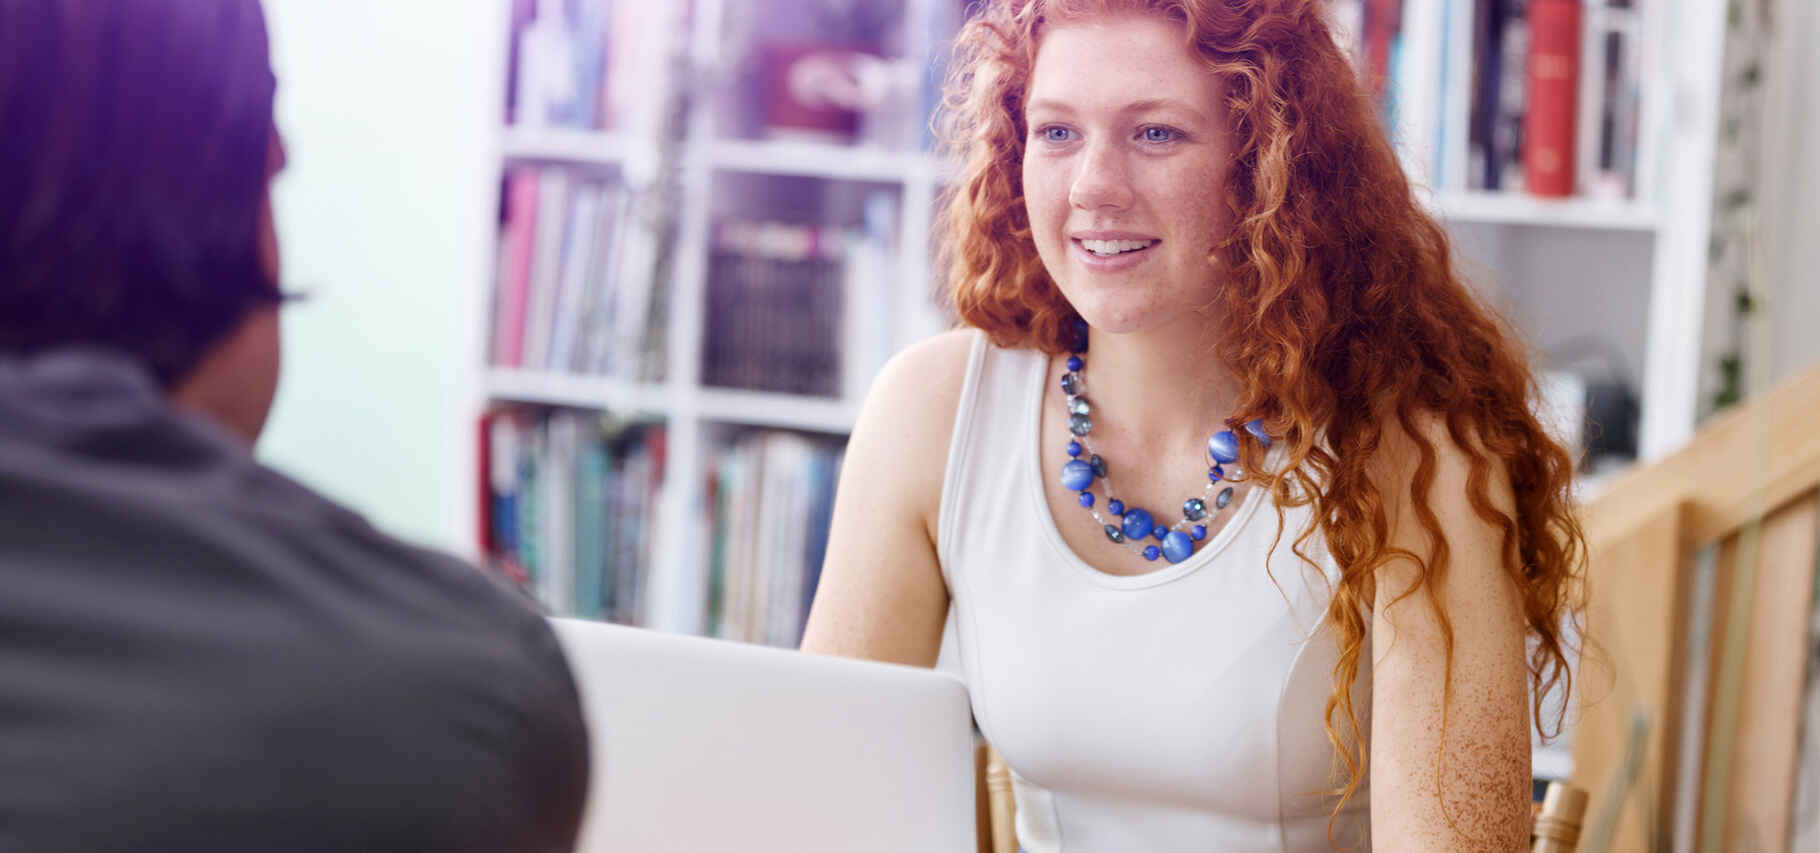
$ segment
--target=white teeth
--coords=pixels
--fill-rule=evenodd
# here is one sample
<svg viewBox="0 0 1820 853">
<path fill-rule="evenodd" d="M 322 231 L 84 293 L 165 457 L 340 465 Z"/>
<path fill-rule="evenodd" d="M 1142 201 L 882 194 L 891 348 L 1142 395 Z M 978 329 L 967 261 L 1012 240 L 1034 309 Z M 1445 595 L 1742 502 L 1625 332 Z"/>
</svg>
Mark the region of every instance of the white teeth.
<svg viewBox="0 0 1820 853">
<path fill-rule="evenodd" d="M 1151 240 L 1090 240 L 1082 239 L 1080 244 L 1089 251 L 1100 256 L 1109 256 L 1146 248 L 1156 241 Z"/>
</svg>

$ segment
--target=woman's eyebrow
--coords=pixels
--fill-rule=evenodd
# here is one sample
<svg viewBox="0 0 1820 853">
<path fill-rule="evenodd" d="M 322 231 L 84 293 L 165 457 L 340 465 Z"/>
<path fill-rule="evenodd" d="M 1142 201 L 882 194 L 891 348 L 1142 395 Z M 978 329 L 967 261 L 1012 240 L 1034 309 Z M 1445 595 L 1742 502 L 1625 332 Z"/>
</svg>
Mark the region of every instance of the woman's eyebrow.
<svg viewBox="0 0 1820 853">
<path fill-rule="evenodd" d="M 1122 114 L 1140 113 L 1156 110 L 1172 110 L 1182 112 L 1197 120 L 1205 118 L 1203 112 L 1182 100 L 1170 98 L 1150 98 L 1126 104 L 1118 110 Z M 1069 103 L 1052 98 L 1042 98 L 1029 103 L 1026 109 L 1027 114 L 1042 111 L 1057 113 L 1071 114 L 1075 108 Z"/>
</svg>

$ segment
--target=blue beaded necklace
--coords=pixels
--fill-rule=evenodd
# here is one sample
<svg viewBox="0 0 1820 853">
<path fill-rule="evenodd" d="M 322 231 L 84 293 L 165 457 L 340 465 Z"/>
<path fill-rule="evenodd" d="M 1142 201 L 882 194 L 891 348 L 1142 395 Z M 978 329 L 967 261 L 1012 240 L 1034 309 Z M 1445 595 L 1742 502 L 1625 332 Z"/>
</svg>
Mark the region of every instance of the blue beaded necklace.
<svg viewBox="0 0 1820 853">
<path fill-rule="evenodd" d="M 1146 509 L 1126 506 L 1116 498 L 1106 462 L 1093 450 L 1089 437 L 1092 427 L 1092 407 L 1085 394 L 1083 355 L 1087 352 L 1087 327 L 1084 321 L 1076 321 L 1076 345 L 1066 363 L 1067 371 L 1061 378 L 1072 439 L 1065 448 L 1070 459 L 1062 465 L 1060 476 L 1063 487 L 1078 494 L 1078 503 L 1092 515 L 1110 541 L 1124 545 L 1150 562 L 1162 557 L 1172 564 L 1187 560 L 1207 535 L 1208 503 L 1211 498 L 1214 513 L 1228 508 L 1235 489 L 1220 484 L 1228 479 L 1225 467 L 1239 461 L 1239 439 L 1231 429 L 1222 429 L 1209 437 L 1207 445 L 1211 463 L 1208 470 L 1208 484 L 1201 495 L 1184 501 L 1181 520 L 1165 527 Z M 1104 483 L 1107 511 L 1119 520 L 1116 524 L 1100 514 L 1092 488 L 1096 479 Z M 1245 428 L 1267 448 L 1270 443 L 1259 419 L 1247 423 Z"/>
</svg>

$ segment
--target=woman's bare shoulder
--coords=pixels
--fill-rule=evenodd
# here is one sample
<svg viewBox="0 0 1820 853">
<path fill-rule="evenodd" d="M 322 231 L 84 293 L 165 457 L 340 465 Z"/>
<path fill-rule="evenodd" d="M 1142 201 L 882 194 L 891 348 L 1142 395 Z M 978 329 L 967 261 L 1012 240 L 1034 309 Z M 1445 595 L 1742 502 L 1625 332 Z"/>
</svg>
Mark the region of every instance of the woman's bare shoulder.
<svg viewBox="0 0 1820 853">
<path fill-rule="evenodd" d="M 906 347 L 890 359 L 875 380 L 862 409 L 852 437 L 856 449 L 880 462 L 890 458 L 895 474 L 908 479 L 906 496 L 912 498 L 918 511 L 933 519 L 971 349 L 978 333 L 972 330 L 951 330 Z"/>
</svg>

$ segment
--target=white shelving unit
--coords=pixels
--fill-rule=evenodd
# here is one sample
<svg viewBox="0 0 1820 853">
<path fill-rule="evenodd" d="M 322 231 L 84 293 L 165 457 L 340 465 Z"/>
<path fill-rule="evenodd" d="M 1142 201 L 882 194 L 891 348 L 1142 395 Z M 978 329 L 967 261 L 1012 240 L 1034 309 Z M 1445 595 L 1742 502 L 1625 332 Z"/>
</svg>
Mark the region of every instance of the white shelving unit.
<svg viewBox="0 0 1820 853">
<path fill-rule="evenodd" d="M 1405 40 L 1397 85 L 1399 105 L 1396 138 L 1408 172 L 1421 185 L 1443 187 L 1428 193 L 1430 206 L 1450 228 L 1474 282 L 1515 320 L 1537 350 L 1545 352 L 1571 340 L 1599 334 L 1613 341 L 1629 381 L 1640 393 L 1639 449 L 1642 460 L 1656 459 L 1688 440 L 1695 428 L 1707 250 L 1712 210 L 1712 183 L 1725 13 L 1723 0 L 1632 0 L 1635 9 L 1608 13 L 1640 16 L 1641 95 L 1636 193 L 1633 200 L 1540 199 L 1517 193 L 1458 192 L 1463 157 L 1438 158 L 1451 164 L 1446 175 L 1432 174 L 1447 109 L 1461 109 L 1458 91 L 1442 91 L 1443 64 L 1461 60 L 1459 38 L 1453 38 L 1453 56 L 1443 56 L 1443 27 L 1460 27 L 1472 0 L 1403 0 Z"/>
<path fill-rule="evenodd" d="M 921 149 L 853 146 L 788 139 L 730 138 L 719 125 L 715 88 L 725 76 L 720 65 L 729 6 L 742 0 L 705 0 L 695 3 L 691 19 L 676 13 L 667 32 L 649 35 L 674 39 L 674 49 L 686 56 L 692 88 L 681 141 L 661 139 L 660 121 L 619 133 L 505 127 L 501 140 L 502 164 L 525 162 L 614 170 L 631 186 L 659 179 L 658 147 L 678 145 L 675 251 L 667 286 L 666 377 L 657 383 L 502 368 L 484 368 L 482 385 L 486 401 L 601 409 L 622 417 L 660 421 L 667 425 L 669 450 L 649 576 L 649 627 L 685 633 L 701 633 L 706 602 L 706 548 L 697 534 L 713 447 L 725 429 L 756 426 L 844 436 L 854 425 L 864 388 L 882 363 L 843 364 L 845 393 L 837 399 L 703 386 L 699 381 L 711 232 L 728 185 L 757 177 L 859 183 L 888 189 L 897 197 L 897 254 L 892 285 L 867 294 L 847 294 L 855 310 L 890 319 L 891 351 L 941 330 L 945 325 L 931 299 L 928 234 L 943 170 L 937 158 Z M 902 0 L 902 55 L 922 63 L 935 49 L 926 35 L 943 0 Z M 654 85 L 654 98 L 680 80 Z"/>
<path fill-rule="evenodd" d="M 1400 124 L 1395 137 L 1420 196 L 1452 232 L 1463 270 L 1543 352 L 1579 337 L 1598 335 L 1610 342 L 1626 379 L 1641 392 L 1641 457 L 1656 458 L 1685 441 L 1694 430 L 1718 103 L 1724 9 L 1722 0 L 1636 0 L 1644 36 L 1638 191 L 1631 201 L 1545 200 L 1521 194 L 1426 190 L 1446 177 L 1430 175 L 1445 102 L 1460 96 L 1439 90 L 1444 63 L 1441 34 L 1447 18 L 1472 0 L 1404 0 L 1405 44 L 1398 86 Z M 897 194 L 898 251 L 893 286 L 848 297 L 892 320 L 892 351 L 942 329 L 943 322 L 928 298 L 931 276 L 928 234 L 945 166 L 924 151 L 728 138 L 718 126 L 713 88 L 729 10 L 744 0 L 698 0 L 686 28 L 678 12 L 673 33 L 697 75 L 677 158 L 679 197 L 667 308 L 667 379 L 656 383 L 487 369 L 483 384 L 488 400 L 596 408 L 667 423 L 670 452 L 650 578 L 650 627 L 692 634 L 704 629 L 706 546 L 695 534 L 712 447 L 723 427 L 770 427 L 839 435 L 851 430 L 864 386 L 880 364 L 846 364 L 845 394 L 835 399 L 703 387 L 699 382 L 711 229 L 728 183 L 761 178 L 873 184 Z M 505 130 L 501 148 L 505 162 L 534 161 L 620 169 L 629 183 L 656 179 L 659 146 L 679 144 L 657 138 L 654 127 L 623 134 Z M 927 57 L 942 46 L 925 43 L 942 0 L 903 0 L 903 56 Z M 1572 759 L 1558 748 L 1537 753 L 1538 774 L 1566 775 Z M 673 91 L 681 82 L 669 79 L 655 88 Z"/>
</svg>

